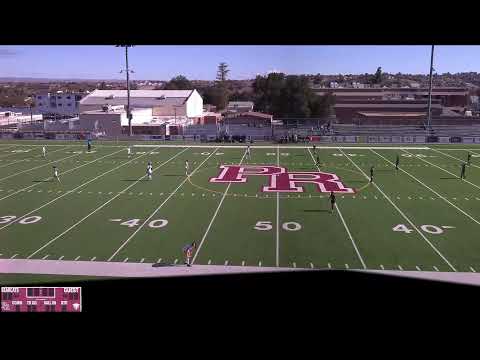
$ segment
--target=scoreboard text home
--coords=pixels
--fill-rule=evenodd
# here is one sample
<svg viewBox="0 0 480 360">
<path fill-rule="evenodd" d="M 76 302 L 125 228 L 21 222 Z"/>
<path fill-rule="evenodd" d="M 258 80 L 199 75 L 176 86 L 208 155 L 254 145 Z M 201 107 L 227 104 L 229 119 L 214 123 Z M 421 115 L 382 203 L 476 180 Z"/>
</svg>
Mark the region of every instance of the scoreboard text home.
<svg viewBox="0 0 480 360">
<path fill-rule="evenodd" d="M 81 311 L 81 287 L 1 287 L 1 310 L 5 312 L 77 312 Z"/>
</svg>

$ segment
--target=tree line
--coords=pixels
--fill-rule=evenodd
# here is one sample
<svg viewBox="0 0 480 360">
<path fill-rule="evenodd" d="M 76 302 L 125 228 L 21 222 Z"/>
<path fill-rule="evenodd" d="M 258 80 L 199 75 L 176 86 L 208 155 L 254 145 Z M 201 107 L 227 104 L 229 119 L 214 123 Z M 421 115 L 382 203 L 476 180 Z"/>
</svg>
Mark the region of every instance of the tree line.
<svg viewBox="0 0 480 360">
<path fill-rule="evenodd" d="M 227 63 L 220 63 L 217 69 L 216 83 L 212 86 L 197 89 L 204 99 L 204 103 L 214 105 L 218 112 L 226 109 L 229 101 L 254 101 L 254 110 L 268 113 L 278 117 L 323 117 L 329 115 L 332 107 L 335 102 L 334 96 L 330 94 L 319 96 L 312 91 L 310 82 L 307 76 L 301 75 L 286 75 L 282 73 L 271 73 L 265 76 L 257 76 L 253 84 L 253 91 L 243 91 L 233 90 L 228 78 L 229 69 Z M 161 88 L 166 90 L 183 89 L 192 89 L 193 85 L 185 76 L 180 75 L 173 78 Z"/>
</svg>

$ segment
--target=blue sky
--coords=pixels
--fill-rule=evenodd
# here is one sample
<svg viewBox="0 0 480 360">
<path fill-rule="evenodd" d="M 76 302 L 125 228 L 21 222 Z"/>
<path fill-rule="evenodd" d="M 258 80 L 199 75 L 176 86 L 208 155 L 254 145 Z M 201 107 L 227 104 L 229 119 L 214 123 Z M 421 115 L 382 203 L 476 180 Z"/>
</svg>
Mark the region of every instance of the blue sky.
<svg viewBox="0 0 480 360">
<path fill-rule="evenodd" d="M 214 80 L 218 63 L 223 61 L 228 63 L 231 70 L 229 78 L 236 79 L 254 78 L 257 73 L 263 73 L 274 70 L 292 74 L 306 73 L 339 74 L 374 72 L 378 66 L 382 66 L 383 71 L 394 73 L 428 73 L 430 57 L 430 46 L 236 46 L 136 46 L 130 50 L 130 66 L 135 72 L 131 79 L 150 79 L 167 80 L 181 73 L 191 79 Z M 0 77 L 27 77 L 117 79 L 124 78 L 119 72 L 124 66 L 124 49 L 113 46 L 0 46 Z M 435 68 L 438 73 L 480 71 L 480 46 L 435 46 Z"/>
</svg>

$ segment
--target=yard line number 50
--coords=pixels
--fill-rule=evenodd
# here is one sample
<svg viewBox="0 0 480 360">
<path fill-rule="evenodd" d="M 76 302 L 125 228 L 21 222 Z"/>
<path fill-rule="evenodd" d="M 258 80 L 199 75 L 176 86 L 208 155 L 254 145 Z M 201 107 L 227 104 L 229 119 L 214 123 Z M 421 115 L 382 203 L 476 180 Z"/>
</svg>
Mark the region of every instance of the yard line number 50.
<svg viewBox="0 0 480 360">
<path fill-rule="evenodd" d="M 264 231 L 269 231 L 273 229 L 273 226 L 271 221 L 258 221 L 254 227 L 255 230 Z M 282 229 L 286 231 L 297 231 L 301 229 L 302 228 L 300 224 L 296 222 L 286 222 L 282 224 Z"/>
</svg>

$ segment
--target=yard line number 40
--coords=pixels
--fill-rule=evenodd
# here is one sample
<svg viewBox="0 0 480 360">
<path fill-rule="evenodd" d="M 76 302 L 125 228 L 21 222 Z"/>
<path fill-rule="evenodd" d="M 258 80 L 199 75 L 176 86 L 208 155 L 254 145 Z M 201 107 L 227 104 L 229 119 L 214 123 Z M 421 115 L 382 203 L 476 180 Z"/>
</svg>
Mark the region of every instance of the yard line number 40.
<svg viewBox="0 0 480 360">
<path fill-rule="evenodd" d="M 168 224 L 168 220 L 164 219 L 156 219 L 148 222 L 148 227 L 153 228 L 155 229 L 164 227 Z M 141 219 L 132 219 L 121 222 L 120 225 L 121 225 L 129 227 L 133 227 L 138 226 L 141 224 Z M 122 221 L 122 219 L 110 219 L 110 221 L 118 222 Z"/>
<path fill-rule="evenodd" d="M 443 234 L 444 233 L 444 229 L 451 229 L 455 227 L 451 226 L 439 226 L 427 224 L 426 225 L 422 225 L 420 226 L 421 230 L 427 233 L 435 235 Z M 415 231 L 409 228 L 404 224 L 398 224 L 392 228 L 393 231 L 400 232 L 405 232 L 403 233 L 409 234 Z"/>
</svg>

